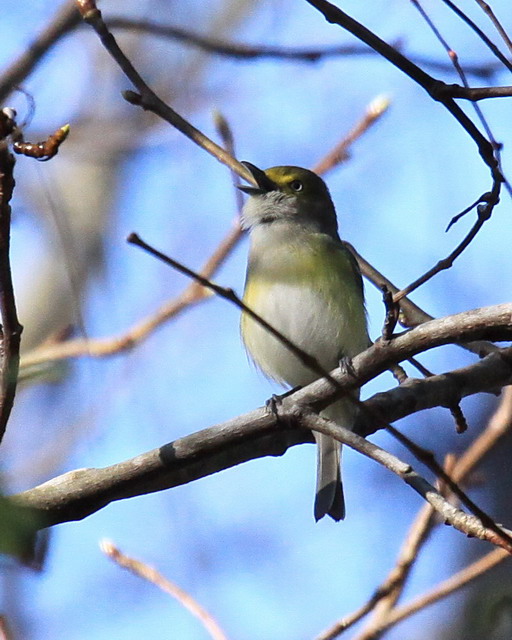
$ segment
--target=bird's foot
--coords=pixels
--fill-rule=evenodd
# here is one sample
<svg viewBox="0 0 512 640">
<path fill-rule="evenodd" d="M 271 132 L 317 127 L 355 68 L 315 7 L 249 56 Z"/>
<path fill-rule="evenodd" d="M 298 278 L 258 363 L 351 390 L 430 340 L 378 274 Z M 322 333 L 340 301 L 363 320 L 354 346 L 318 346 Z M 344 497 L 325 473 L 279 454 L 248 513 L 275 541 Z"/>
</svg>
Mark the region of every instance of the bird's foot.
<svg viewBox="0 0 512 640">
<path fill-rule="evenodd" d="M 352 376 L 350 377 L 355 377 L 355 371 L 352 363 L 352 359 L 348 356 L 344 356 L 339 359 L 339 367 L 342 373 L 347 373 L 345 374 Z"/>
<path fill-rule="evenodd" d="M 268 399 L 265 404 L 268 410 L 277 418 L 279 417 L 278 412 L 279 407 L 282 403 L 283 399 L 284 399 L 299 389 L 301 387 L 295 387 L 282 394 L 272 394 L 271 398 Z"/>
</svg>

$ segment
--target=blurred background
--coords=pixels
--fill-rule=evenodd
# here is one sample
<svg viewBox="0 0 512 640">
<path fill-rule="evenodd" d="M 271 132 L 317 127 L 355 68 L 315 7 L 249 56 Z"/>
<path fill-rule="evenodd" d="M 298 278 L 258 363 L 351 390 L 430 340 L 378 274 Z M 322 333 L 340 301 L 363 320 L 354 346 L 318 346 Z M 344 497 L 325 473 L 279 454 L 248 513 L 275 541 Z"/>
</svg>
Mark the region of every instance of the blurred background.
<svg viewBox="0 0 512 640">
<path fill-rule="evenodd" d="M 344 523 L 312 520 L 316 449 L 307 445 L 291 448 L 284 457 L 261 459 L 169 491 L 115 503 L 83 521 L 61 525 L 51 530 L 45 569 L 38 574 L 7 559 L 2 562 L 2 608 L 17 639 L 207 638 L 205 630 L 178 603 L 109 562 L 98 549 L 104 537 L 161 570 L 213 613 L 230 638 L 260 640 L 310 638 L 366 600 L 391 567 L 402 540 L 422 501 L 396 477 L 350 450 L 344 451 L 344 473 L 348 515 Z M 187 280 L 124 241 L 132 231 L 191 268 L 198 269 L 234 224 L 238 209 L 228 170 L 163 121 L 124 102 L 120 92 L 131 87 L 90 28 L 81 26 L 59 41 L 21 86 L 33 98 L 33 110 L 24 93 L 12 92 L 5 104 L 27 119 L 26 139 L 39 140 L 67 122 L 72 132 L 56 158 L 47 163 L 18 158 L 13 206 L 12 261 L 25 353 L 71 327 L 72 335 L 93 338 L 121 335 L 182 291 Z M 350 160 L 325 176 L 338 210 L 341 235 L 398 286 L 405 286 L 450 252 L 475 221 L 472 212 L 445 234 L 449 220 L 491 187 L 490 176 L 473 142 L 449 114 L 412 81 L 376 55 L 329 56 L 312 63 L 274 59 L 243 60 L 205 52 L 183 41 L 116 29 L 119 42 L 146 81 L 183 116 L 219 142 L 213 116 L 220 111 L 233 129 L 238 157 L 264 167 L 286 163 L 312 167 L 356 124 L 376 96 L 388 96 L 390 109 L 352 148 Z M 253 369 L 240 343 L 238 311 L 223 300 L 212 297 L 165 324 L 130 352 L 104 358 L 82 357 L 58 363 L 41 379 L 21 387 L 2 448 L 2 483 L 9 492 L 24 490 L 73 468 L 107 466 L 262 405 L 278 388 Z M 306 2 L 294 0 L 189 0 L 103 1 L 103 15 L 156 21 L 227 42 L 284 47 L 357 45 L 356 39 L 328 22 Z M 511 299 L 511 201 L 506 191 L 492 218 L 451 269 L 435 277 L 411 296 L 414 301 L 435 317 Z M 505 638 L 490 610 L 510 601 L 511 568 L 506 563 L 475 586 L 421 613 L 386 634 L 390 640 Z M 410 1 L 344 2 L 342 8 L 445 82 L 459 82 L 446 54 Z M 398 427 L 442 459 L 447 452 L 462 452 L 485 424 L 499 400 L 481 395 L 461 403 L 471 428 L 458 437 L 448 410 L 432 410 L 402 421 Z M 457 55 L 472 85 L 511 84 L 509 76 L 477 36 L 440 2 L 425 0 L 424 7 Z M 490 549 L 446 527 L 438 527 L 425 549 L 406 590 L 406 597 L 423 591 Z M 0 25 L 0 66 L 12 64 L 59 8 L 48 0 L 7 0 Z M 471 496 L 501 522 L 511 522 L 509 463 L 510 443 L 505 442 L 482 468 Z M 510 179 L 511 99 L 480 102 L 496 140 L 503 143 L 504 172 Z M 436 374 L 474 361 L 475 357 L 452 346 L 427 353 L 420 360 Z M 247 246 L 244 238 L 214 279 L 242 293 Z M 371 336 L 378 337 L 385 316 L 380 293 L 366 283 Z M 486 16 L 475 3 L 463 8 L 501 45 Z M 493 8 L 511 34 L 512 18 L 507 0 L 492 0 Z M 363 398 L 395 385 L 389 373 L 363 388 Z M 371 439 L 409 461 L 412 457 L 383 432 Z M 472 64 L 489 68 L 487 79 L 469 73 Z"/>
</svg>

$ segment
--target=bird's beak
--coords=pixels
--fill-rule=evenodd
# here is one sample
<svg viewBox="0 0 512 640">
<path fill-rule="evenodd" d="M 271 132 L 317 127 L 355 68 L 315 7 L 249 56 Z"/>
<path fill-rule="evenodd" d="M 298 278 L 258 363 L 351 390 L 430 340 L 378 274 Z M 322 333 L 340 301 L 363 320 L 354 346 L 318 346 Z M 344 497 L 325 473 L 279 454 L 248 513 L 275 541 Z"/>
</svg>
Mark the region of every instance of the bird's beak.
<svg viewBox="0 0 512 640">
<path fill-rule="evenodd" d="M 277 189 L 277 185 L 260 169 L 251 163 L 246 161 L 240 162 L 247 168 L 253 177 L 257 184 L 257 186 L 237 186 L 242 191 L 250 195 L 261 195 Z"/>
</svg>

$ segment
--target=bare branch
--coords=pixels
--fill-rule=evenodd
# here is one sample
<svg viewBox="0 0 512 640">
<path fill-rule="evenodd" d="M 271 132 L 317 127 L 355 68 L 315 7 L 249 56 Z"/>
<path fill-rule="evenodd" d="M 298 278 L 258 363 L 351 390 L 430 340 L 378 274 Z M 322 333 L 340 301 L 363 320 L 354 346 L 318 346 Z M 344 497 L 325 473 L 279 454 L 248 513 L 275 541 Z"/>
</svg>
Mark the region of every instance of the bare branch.
<svg viewBox="0 0 512 640">
<path fill-rule="evenodd" d="M 124 29 L 149 33 L 156 36 L 167 37 L 217 55 L 243 60 L 272 59 L 283 61 L 314 63 L 322 59 L 332 57 L 355 57 L 376 55 L 374 51 L 366 46 L 346 44 L 320 47 L 293 47 L 262 45 L 250 45 L 239 43 L 232 43 L 202 35 L 183 28 L 142 19 L 135 20 L 123 17 L 113 16 L 105 20 L 108 27 L 112 29 Z M 486 78 L 492 77 L 497 70 L 501 70 L 502 66 L 497 64 L 469 64 L 465 66 L 467 72 L 477 77 Z M 452 71 L 452 65 L 447 64 L 443 61 L 410 54 L 409 58 L 419 64 L 441 71 Z M 400 50 L 400 41 L 392 45 Z"/>
<path fill-rule="evenodd" d="M 418 0 L 411 0 L 412 4 L 419 10 L 420 14 L 427 23 L 445 50 L 460 78 L 464 89 L 471 91 L 465 72 L 459 61 L 458 55 L 442 36 L 439 30 Z M 502 173 L 501 160 L 501 145 L 498 144 L 483 112 L 478 104 L 473 101 L 473 108 L 494 150 L 499 172 Z M 462 11 L 455 7 L 457 15 L 465 18 L 468 23 L 477 30 L 477 33 L 497 51 L 505 61 L 509 64 L 506 59 L 495 46 Z M 504 180 L 505 185 L 512 196 L 512 189 L 508 181 Z M 454 5 L 448 0 L 444 0 L 449 6 L 453 9 Z M 465 97 L 464 92 L 458 92 L 459 97 Z M 454 87 L 456 93 L 458 87 Z"/>
<path fill-rule="evenodd" d="M 373 603 L 371 609 L 375 608 L 374 614 L 371 621 L 359 635 L 357 640 L 370 640 L 381 636 L 385 630 L 389 628 L 387 622 L 388 616 L 394 614 L 394 607 L 402 591 L 411 569 L 416 560 L 429 532 L 434 524 L 433 516 L 434 512 L 432 507 L 427 504 L 419 512 L 403 544 L 395 566 L 388 575 L 386 579 L 368 602 L 359 609 L 356 613 Z M 501 439 L 512 427 L 512 387 L 506 387 L 503 394 L 501 403 L 484 430 L 460 458 L 445 469 L 452 479 L 460 484 L 467 476 L 483 458 Z M 345 620 L 353 618 L 348 616 L 328 629 L 321 640 L 327 640 L 335 637 L 345 628 L 343 624 Z"/>
<path fill-rule="evenodd" d="M 443 374 L 436 375 L 423 379 L 416 379 L 410 378 L 402 384 L 389 391 L 378 393 L 365 401 L 372 414 L 385 415 L 387 422 L 394 422 L 406 416 L 434 406 L 439 406 L 449 408 L 453 402 L 458 402 L 462 398 L 482 391 L 481 381 L 485 378 L 487 382 L 486 391 L 491 393 L 496 392 L 506 383 L 507 373 L 510 369 L 510 363 L 509 359 L 512 355 L 512 351 L 507 349 L 502 352 L 490 355 L 479 362 L 469 366 Z M 360 416 L 356 428 L 357 432 L 367 436 L 379 428 L 366 416 Z"/>
<path fill-rule="evenodd" d="M 69 0 L 64 3 L 55 16 L 42 31 L 30 44 L 18 58 L 5 70 L 0 78 L 0 103 L 4 102 L 7 97 L 32 71 L 51 47 L 62 37 L 82 22 L 74 0 Z"/>
<path fill-rule="evenodd" d="M 475 0 L 477 3 L 488 16 L 491 21 L 502 38 L 509 50 L 512 54 L 512 41 L 506 31 L 488 3 L 483 0 Z"/>
<path fill-rule="evenodd" d="M 398 51 L 340 9 L 326 0 L 308 0 L 306 1 L 322 13 L 328 22 L 339 25 L 367 44 L 408 76 L 429 93 L 434 100 L 441 102 L 476 143 L 483 161 L 490 169 L 493 181 L 493 190 L 497 190 L 498 196 L 503 178 L 492 144 L 486 139 L 472 121 L 456 103 L 449 97 L 443 94 L 445 84 L 431 76 Z M 489 207 L 489 216 L 492 209 L 498 198 Z"/>
<path fill-rule="evenodd" d="M 148 86 L 125 55 L 118 45 L 114 37 L 108 29 L 94 0 L 75 0 L 84 21 L 95 30 L 105 48 L 139 92 L 125 91 L 123 95 L 127 101 L 144 109 L 151 111 L 173 126 L 200 147 L 250 183 L 254 183 L 254 179 L 248 170 L 225 150 L 186 120 L 157 96 Z"/>
<path fill-rule="evenodd" d="M 0 114 L 0 314 L 1 320 L 0 337 L 1 341 L 0 360 L 0 442 L 3 437 L 13 405 L 17 384 L 19 368 L 19 353 L 22 328 L 18 320 L 10 264 L 11 199 L 14 187 L 14 180 L 13 173 L 15 161 L 8 147 L 8 138 L 16 126 L 9 110 L 2 110 Z"/>
<path fill-rule="evenodd" d="M 291 446 L 313 440 L 309 431 L 295 428 L 297 421 L 296 406 L 318 410 L 328 405 L 337 393 L 326 380 L 317 381 L 283 399 L 280 409 L 280 416 L 286 416 L 286 410 L 290 411 L 290 424 L 285 419 L 277 420 L 275 415 L 262 409 L 188 436 L 132 459 L 101 469 L 84 469 L 70 472 L 16 496 L 20 503 L 40 510 L 45 517 L 48 525 L 83 518 L 116 500 L 132 497 L 181 485 L 252 459 L 268 455 L 281 455 Z M 512 332 L 512 304 L 488 308 L 432 321 L 395 338 L 386 344 L 377 343 L 353 359 L 351 372 L 337 370 L 331 374 L 342 388 L 350 390 L 386 370 L 391 362 L 409 357 L 422 350 L 457 339 L 460 333 L 467 339 L 496 332 L 501 333 L 506 326 Z M 502 376 L 500 387 L 511 383 L 512 353 L 509 348 L 498 354 L 493 354 L 486 359 L 493 359 Z M 423 386 L 435 383 L 435 377 L 415 382 L 418 386 L 409 399 L 413 408 L 423 402 Z M 482 374 L 478 390 L 476 379 L 469 385 L 473 392 L 489 390 L 489 379 Z M 433 394 L 427 394 L 434 406 L 438 405 Z M 383 410 L 382 419 L 394 418 Z M 491 379 L 491 388 L 496 386 L 497 380 Z M 461 397 L 470 389 L 462 388 Z M 483 367 L 484 361 L 472 366 Z M 472 379 L 466 370 L 466 379 Z"/>
<path fill-rule="evenodd" d="M 364 276 L 381 291 L 384 285 L 394 294 L 399 293 L 399 288 L 395 285 L 364 258 L 356 250 L 351 244 L 345 242 L 345 244 L 351 251 L 354 255 Z M 400 301 L 400 313 L 399 320 L 402 326 L 407 327 L 414 327 L 435 318 L 426 312 L 408 298 L 403 296 Z M 457 343 L 462 347 L 477 354 L 481 357 L 498 350 L 498 347 L 488 342 L 479 341 L 470 343 Z"/>
<path fill-rule="evenodd" d="M 145 339 L 159 327 L 182 312 L 187 308 L 198 303 L 209 295 L 206 289 L 194 281 L 176 298 L 162 305 L 158 311 L 140 321 L 130 329 L 119 336 L 104 338 L 89 339 L 81 338 L 48 344 L 44 344 L 23 356 L 21 360 L 21 368 L 26 369 L 48 361 L 64 359 L 86 355 L 97 357 L 105 357 L 131 349 Z M 217 248 L 204 264 L 199 272 L 205 278 L 211 277 L 237 244 L 242 234 L 239 222 L 235 221 L 232 228 L 228 232 Z"/>
<path fill-rule="evenodd" d="M 497 183 L 494 184 L 495 190 L 488 200 L 488 205 L 480 205 L 478 208 L 478 216 L 476 221 L 468 233 L 452 252 L 445 258 L 440 260 L 430 269 L 412 283 L 394 295 L 393 298 L 395 302 L 399 301 L 405 296 L 411 293 L 420 286 L 424 284 L 434 276 L 442 271 L 451 267 L 456 260 L 470 244 L 488 219 L 493 206 L 497 203 L 499 191 L 497 188 Z"/>
<path fill-rule="evenodd" d="M 349 158 L 349 148 L 363 135 L 387 112 L 390 103 L 388 98 L 384 96 L 377 96 L 368 106 L 362 118 L 356 124 L 331 151 L 318 162 L 312 170 L 321 176 Z"/>
<path fill-rule="evenodd" d="M 510 553 L 503 549 L 495 549 L 483 557 L 434 587 L 433 589 L 413 600 L 404 606 L 396 608 L 392 611 L 381 626 L 375 629 L 373 633 L 366 635 L 362 635 L 360 639 L 373 640 L 380 637 L 387 629 L 417 612 L 462 588 L 472 581 L 479 577 L 505 560 L 510 557 Z"/>
<path fill-rule="evenodd" d="M 478 87 L 462 87 L 459 85 L 447 85 L 443 90 L 444 91 L 453 98 L 463 98 L 475 102 L 483 99 L 505 97 L 512 97 L 512 86 L 500 86 Z"/>
<path fill-rule="evenodd" d="M 141 578 L 153 584 L 173 597 L 195 617 L 200 621 L 205 629 L 213 640 L 227 640 L 227 636 L 220 627 L 213 616 L 189 594 L 180 587 L 166 578 L 155 569 L 143 562 L 127 555 L 121 552 L 112 542 L 104 540 L 100 545 L 101 550 L 114 562 Z"/>
<path fill-rule="evenodd" d="M 318 636 L 315 640 L 333 640 L 369 612 L 374 611 L 372 622 L 362 631 L 357 640 L 363 640 L 364 635 L 369 628 L 373 629 L 380 622 L 373 622 L 385 620 L 388 612 L 392 610 L 400 595 L 421 549 L 428 537 L 434 523 L 435 510 L 431 504 L 427 503 L 420 509 L 403 542 L 395 565 L 381 585 L 377 588 L 368 601 L 354 613 L 339 620 Z M 452 473 L 451 464 L 452 460 L 450 456 L 444 467 L 447 473 Z"/>
<path fill-rule="evenodd" d="M 502 52 L 498 48 L 490 38 L 480 29 L 476 23 L 472 20 L 451 0 L 442 0 L 460 19 L 468 25 L 502 64 L 510 71 L 512 71 L 512 64 Z"/>
</svg>

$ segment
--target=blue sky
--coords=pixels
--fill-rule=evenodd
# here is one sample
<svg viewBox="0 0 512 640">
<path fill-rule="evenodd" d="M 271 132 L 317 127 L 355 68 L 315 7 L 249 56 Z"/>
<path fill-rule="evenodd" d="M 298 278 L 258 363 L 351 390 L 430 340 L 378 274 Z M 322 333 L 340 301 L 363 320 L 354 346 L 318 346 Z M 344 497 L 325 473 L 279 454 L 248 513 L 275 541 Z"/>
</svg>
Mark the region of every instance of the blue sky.
<svg viewBox="0 0 512 640">
<path fill-rule="evenodd" d="M 296 640 L 310 637 L 363 602 L 391 566 L 405 532 L 421 502 L 402 482 L 349 450 L 343 453 L 348 517 L 344 523 L 312 521 L 315 449 L 304 445 L 279 458 L 261 459 L 170 491 L 113 504 L 83 522 L 64 524 L 52 530 L 47 569 L 40 575 L 5 568 L 5 602 L 17 600 L 11 616 L 24 628 L 19 637 L 38 640 L 162 637 L 201 639 L 207 635 L 186 611 L 159 592 L 112 565 L 99 551 L 98 541 L 109 537 L 125 551 L 149 562 L 196 597 L 215 616 L 231 638 Z M 342 236 L 399 286 L 405 286 L 453 248 L 473 224 L 471 214 L 445 234 L 447 221 L 490 187 L 490 177 L 472 142 L 445 110 L 402 74 L 376 57 L 323 60 L 313 65 L 269 61 L 243 62 L 211 57 L 168 41 L 139 38 L 127 41 L 146 78 L 200 129 L 215 137 L 212 113 L 217 108 L 230 120 L 240 157 L 263 167 L 280 164 L 312 166 L 353 126 L 375 95 L 387 94 L 392 102 L 388 114 L 353 147 L 351 161 L 326 177 L 337 207 Z M 38 194 L 53 194 L 53 216 L 72 216 L 65 203 L 70 185 L 58 180 L 74 180 L 73 196 L 97 214 L 83 168 L 111 138 L 122 140 L 123 152 L 108 177 L 109 203 L 101 213 L 103 260 L 83 291 L 76 293 L 70 312 L 90 337 L 116 335 L 183 289 L 185 279 L 124 242 L 131 230 L 192 268 L 197 268 L 226 233 L 237 211 L 229 175 L 221 165 L 168 126 L 146 117 L 133 129 L 133 110 L 118 94 L 129 85 L 85 29 L 62 42 L 23 86 L 34 95 L 36 110 L 26 136 L 31 137 L 70 121 L 73 134 L 57 158 L 43 165 L 20 159 L 13 234 L 13 257 L 22 323 L 31 319 L 35 283 L 47 262 L 57 263 L 66 281 L 83 240 L 80 235 L 64 245 L 37 208 Z M 238 312 L 223 300 L 211 299 L 164 326 L 131 353 L 103 360 L 80 359 L 71 365 L 62 381 L 21 391 L 5 445 L 2 466 L 15 489 L 24 488 L 72 468 L 109 465 L 262 405 L 277 389 L 249 364 L 238 337 Z M 105 15 L 123 11 L 238 41 L 299 46 L 353 42 L 350 36 L 326 22 L 306 2 L 272 1 L 254 3 L 241 21 L 234 18 L 235 6 L 220 20 L 223 3 L 193 1 L 168 8 L 167 3 L 102 3 Z M 474 242 L 450 271 L 439 275 L 413 295 L 414 301 L 436 316 L 510 300 L 510 279 L 498 276 L 510 272 L 510 198 L 504 193 L 500 206 Z M 343 3 L 343 8 L 388 40 L 403 39 L 407 51 L 443 60 L 444 53 L 408 3 L 395 1 L 369 4 Z M 447 451 L 465 448 L 494 404 L 493 398 L 477 397 L 462 404 L 473 429 L 457 438 L 447 410 L 431 410 L 398 426 L 442 457 Z M 406 594 L 413 595 L 459 568 L 469 550 L 487 548 L 446 528 L 436 531 L 418 564 Z M 9 2 L 0 29 L 0 64 L 8 64 L 55 11 L 54 2 Z M 491 55 L 437 3 L 428 7 L 463 62 L 492 60 Z M 446 627 L 457 597 L 426 611 L 389 634 L 389 638 L 429 639 Z M 510 101 L 481 103 L 498 140 L 504 142 L 504 170 L 510 169 Z M 247 247 L 244 240 L 215 278 L 222 284 L 242 291 Z M 422 361 L 437 373 L 472 361 L 470 356 L 452 347 L 426 354 Z M 378 337 L 383 318 L 380 294 L 366 284 L 371 336 Z M 394 384 L 388 374 L 362 390 L 365 397 Z M 385 434 L 376 434 L 375 441 L 409 460 L 409 456 Z M 493 8 L 512 26 L 505 0 L 493 2 Z M 94 140 L 72 145 L 73 136 L 82 126 Z M 473 496 L 492 505 L 484 487 Z M 12 101 L 22 113 L 25 99 L 13 95 Z M 495 83 L 511 84 L 503 73 Z M 79 168 L 68 179 L 70 162 Z"/>
</svg>

